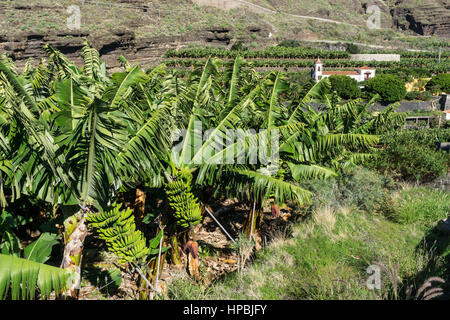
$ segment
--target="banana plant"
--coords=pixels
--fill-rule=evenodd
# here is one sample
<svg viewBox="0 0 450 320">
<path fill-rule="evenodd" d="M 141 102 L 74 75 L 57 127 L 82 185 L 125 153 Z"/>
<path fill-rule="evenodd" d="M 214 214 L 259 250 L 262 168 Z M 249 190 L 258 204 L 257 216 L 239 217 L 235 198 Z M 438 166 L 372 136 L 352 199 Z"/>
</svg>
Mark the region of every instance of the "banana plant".
<svg viewBox="0 0 450 320">
<path fill-rule="evenodd" d="M 301 180 L 313 177 L 327 177 L 336 173 L 324 165 L 335 159 L 340 148 L 372 144 L 377 139 L 361 128 L 361 117 L 355 119 L 346 129 L 331 116 L 340 113 L 345 121 L 353 108 L 340 106 L 316 113 L 310 106 L 311 102 L 326 101 L 329 84 L 326 78 L 314 86 L 297 105 L 287 108 L 281 96 L 287 86 L 282 74 L 273 72 L 261 77 L 238 56 L 228 65 L 217 59 L 208 59 L 203 67 L 194 71 L 184 80 L 168 74 L 163 65 L 144 72 L 139 66 L 132 67 L 122 56 L 123 71 L 109 76 L 96 50 L 86 43 L 82 51 L 84 65 L 79 69 L 58 51 L 47 45 L 44 49 L 50 57 L 35 70 L 28 66 L 22 75 L 18 74 L 13 63 L 7 59 L 0 63 L 0 201 L 4 207 L 9 197 L 12 201 L 25 194 L 60 207 L 68 216 L 65 222 L 63 268 L 70 270 L 76 275 L 68 293 L 76 297 L 80 282 L 83 243 L 87 233 L 87 220 L 90 212 L 104 211 L 112 204 L 117 193 L 140 185 L 165 189 L 167 196 L 167 211 L 160 227 L 165 230 L 162 242 L 179 243 L 168 238 L 176 235 L 178 230 L 191 229 L 201 221 L 201 196 L 204 189 L 212 189 L 217 196 L 232 196 L 257 204 L 259 211 L 270 198 L 277 203 L 291 201 L 301 204 L 309 201 L 311 193 L 300 186 Z M 254 151 L 262 146 L 272 155 L 280 154 L 266 161 L 254 162 Z M 245 134 L 236 142 L 228 143 L 229 131 Z M 227 154 L 233 150 L 233 161 L 227 162 Z M 278 146 L 271 143 L 279 137 Z M 178 134 L 184 129 L 185 135 Z"/>
<path fill-rule="evenodd" d="M 62 207 L 63 211 L 71 211 L 64 223 L 65 229 L 64 239 L 65 247 L 61 267 L 72 270 L 78 277 L 69 289 L 71 296 L 76 296 L 80 283 L 82 253 L 83 243 L 87 233 L 86 217 L 90 207 L 105 208 L 121 187 L 139 180 L 139 176 L 135 177 L 128 175 L 127 166 L 134 165 L 129 163 L 135 142 L 140 134 L 149 133 L 156 134 L 160 132 L 161 124 L 170 121 L 168 106 L 162 107 L 144 122 L 137 122 L 127 116 L 124 110 L 130 106 L 126 103 L 134 88 L 149 80 L 148 76 L 137 66 L 126 72 L 115 74 L 109 77 L 103 64 L 99 61 L 98 52 L 86 43 L 83 52 L 84 65 L 80 70 L 69 62 L 55 50 L 47 47 L 47 51 L 51 52 L 52 68 L 59 71 L 52 79 L 45 78 L 42 84 L 52 89 L 47 92 L 33 88 L 33 78 L 29 79 L 17 75 L 12 68 L 0 62 L 1 95 L 3 99 L 2 106 L 3 115 L 12 122 L 4 130 L 4 138 L 1 153 L 5 168 L 1 174 L 7 173 L 8 177 L 2 180 L 2 191 L 11 190 L 13 201 L 23 193 Z M 141 151 L 146 155 L 145 170 L 150 170 L 159 163 L 158 152 L 168 137 L 161 135 L 154 140 Z"/>
</svg>

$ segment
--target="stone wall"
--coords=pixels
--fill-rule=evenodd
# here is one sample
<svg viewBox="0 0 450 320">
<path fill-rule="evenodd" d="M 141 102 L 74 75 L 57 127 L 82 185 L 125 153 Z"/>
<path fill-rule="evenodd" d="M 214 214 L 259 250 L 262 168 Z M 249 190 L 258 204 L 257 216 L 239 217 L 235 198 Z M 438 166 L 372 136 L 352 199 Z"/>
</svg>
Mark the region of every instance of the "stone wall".
<svg viewBox="0 0 450 320">
<path fill-rule="evenodd" d="M 449 192 L 450 192 L 450 173 L 446 173 L 448 174 L 444 176 L 435 180 L 435 181 L 428 183 L 427 186 L 433 188 L 443 190 Z M 446 151 L 441 151 L 444 152 Z"/>
<path fill-rule="evenodd" d="M 355 54 L 351 55 L 350 60 L 359 61 L 400 61 L 400 55 L 398 54 Z"/>
</svg>

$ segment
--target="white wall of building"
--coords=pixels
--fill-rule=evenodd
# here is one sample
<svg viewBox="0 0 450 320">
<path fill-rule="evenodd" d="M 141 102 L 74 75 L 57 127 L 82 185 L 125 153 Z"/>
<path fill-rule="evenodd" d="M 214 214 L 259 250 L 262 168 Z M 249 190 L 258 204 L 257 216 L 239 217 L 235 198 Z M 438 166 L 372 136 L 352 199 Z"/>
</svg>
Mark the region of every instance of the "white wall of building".
<svg viewBox="0 0 450 320">
<path fill-rule="evenodd" d="M 355 69 L 355 71 L 359 73 L 357 74 L 347 74 L 350 78 L 354 79 L 359 82 L 375 77 L 376 73 L 376 69 Z M 331 76 L 330 74 L 323 74 L 324 70 L 323 68 L 323 64 L 321 63 L 315 63 L 312 77 L 316 82 L 324 78 Z"/>
</svg>

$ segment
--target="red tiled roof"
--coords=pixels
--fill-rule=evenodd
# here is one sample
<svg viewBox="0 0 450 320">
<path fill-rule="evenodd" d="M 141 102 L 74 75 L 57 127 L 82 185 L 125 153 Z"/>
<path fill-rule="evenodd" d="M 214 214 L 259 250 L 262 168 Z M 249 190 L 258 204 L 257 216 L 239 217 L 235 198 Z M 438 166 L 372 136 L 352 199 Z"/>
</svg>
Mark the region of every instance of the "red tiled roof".
<svg viewBox="0 0 450 320">
<path fill-rule="evenodd" d="M 326 71 L 322 72 L 322 75 L 359 75 L 359 73 L 355 71 Z"/>
<path fill-rule="evenodd" d="M 321 64 L 322 63 L 319 57 L 318 56 L 317 62 L 316 60 L 315 64 Z"/>
<path fill-rule="evenodd" d="M 371 67 L 365 66 L 361 67 L 356 69 L 359 69 L 372 70 L 376 69 Z"/>
</svg>

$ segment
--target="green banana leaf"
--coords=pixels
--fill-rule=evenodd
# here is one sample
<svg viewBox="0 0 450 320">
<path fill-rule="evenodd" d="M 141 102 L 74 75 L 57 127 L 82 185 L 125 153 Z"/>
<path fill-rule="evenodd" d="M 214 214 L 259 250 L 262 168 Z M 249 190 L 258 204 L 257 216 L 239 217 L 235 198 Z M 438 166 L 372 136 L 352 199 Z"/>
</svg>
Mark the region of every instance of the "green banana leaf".
<svg viewBox="0 0 450 320">
<path fill-rule="evenodd" d="M 45 233 L 41 234 L 39 238 L 35 241 L 24 248 L 24 253 L 25 259 L 33 261 L 40 263 L 45 263 L 50 257 L 51 252 L 53 246 L 59 244 L 60 235 L 49 233 Z"/>
<path fill-rule="evenodd" d="M 58 296 L 67 289 L 74 273 L 66 269 L 62 269 L 44 264 L 12 256 L 0 254 L 0 300 L 4 300 L 8 297 L 8 293 L 11 287 L 11 300 L 26 300 L 35 298 L 37 287 L 40 291 L 41 299 L 47 299 L 53 290 Z"/>
</svg>

